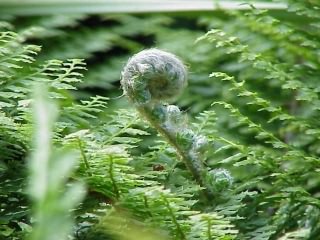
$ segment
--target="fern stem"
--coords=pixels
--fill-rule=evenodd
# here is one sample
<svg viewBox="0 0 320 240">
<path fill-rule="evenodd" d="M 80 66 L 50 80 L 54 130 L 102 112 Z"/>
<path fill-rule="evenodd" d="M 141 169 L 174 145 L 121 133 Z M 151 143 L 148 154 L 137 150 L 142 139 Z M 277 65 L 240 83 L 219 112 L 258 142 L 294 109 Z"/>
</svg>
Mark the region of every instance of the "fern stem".
<svg viewBox="0 0 320 240">
<path fill-rule="evenodd" d="M 135 118 L 131 118 L 133 119 L 125 125 L 125 126 L 115 133 L 109 137 L 108 138 L 106 142 L 105 143 L 107 144 L 111 144 L 112 143 L 114 138 L 119 136 L 125 133 L 127 129 L 131 127 L 136 121 L 138 117 L 133 117 Z"/>
<path fill-rule="evenodd" d="M 114 169 L 113 166 L 114 163 L 113 158 L 111 155 L 109 158 L 110 162 L 109 167 L 109 174 L 113 187 L 114 192 L 116 196 L 116 199 L 119 199 L 120 197 L 120 193 L 116 182 L 114 177 L 113 170 Z"/>
<path fill-rule="evenodd" d="M 207 231 L 208 239 L 208 240 L 212 240 L 211 228 L 212 224 L 211 223 L 211 219 L 209 218 L 207 223 L 208 223 Z"/>
<path fill-rule="evenodd" d="M 143 197 L 145 207 L 147 210 L 147 214 L 148 214 L 151 219 L 153 216 L 150 210 L 148 209 L 150 209 L 147 197 L 146 196 L 145 194 Z"/>
<path fill-rule="evenodd" d="M 77 138 L 78 145 L 80 150 L 80 153 L 84 162 L 85 167 L 87 171 L 88 176 L 92 176 L 91 170 L 90 167 L 88 160 L 84 151 L 84 148 L 80 139 L 81 138 Z"/>
<path fill-rule="evenodd" d="M 172 221 L 176 227 L 176 230 L 178 234 L 179 235 L 181 240 L 186 240 L 186 237 L 182 229 L 181 228 L 180 224 L 179 224 L 175 215 L 171 207 L 169 202 L 165 196 L 163 195 L 162 194 L 162 198 L 164 201 L 172 219 Z"/>
<path fill-rule="evenodd" d="M 145 117 L 152 126 L 174 147 L 181 159 L 185 164 L 188 169 L 191 173 L 199 185 L 205 187 L 206 184 L 204 178 L 205 172 L 204 165 L 201 163 L 196 162 L 190 157 L 186 151 L 182 149 L 181 144 L 177 143 L 177 139 L 166 129 L 162 126 L 159 122 L 155 121 L 150 117 L 152 114 L 148 108 L 144 107 L 137 107 L 138 110 L 141 115 Z M 209 190 L 205 192 L 206 198 L 212 198 L 212 194 Z"/>
</svg>

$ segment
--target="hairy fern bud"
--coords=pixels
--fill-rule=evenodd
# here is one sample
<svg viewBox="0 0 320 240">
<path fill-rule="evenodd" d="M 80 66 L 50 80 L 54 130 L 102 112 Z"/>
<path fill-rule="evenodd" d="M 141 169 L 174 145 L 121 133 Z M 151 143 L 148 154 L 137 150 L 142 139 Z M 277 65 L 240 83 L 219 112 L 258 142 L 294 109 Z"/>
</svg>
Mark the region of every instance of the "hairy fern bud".
<svg viewBox="0 0 320 240">
<path fill-rule="evenodd" d="M 166 127 L 170 129 L 171 128 L 180 129 L 185 127 L 187 120 L 186 116 L 182 113 L 178 107 L 174 105 L 168 105 L 166 108 L 167 115 L 166 122 Z"/>
<path fill-rule="evenodd" d="M 226 190 L 230 188 L 233 182 L 233 179 L 229 171 L 225 169 L 221 168 L 217 169 L 215 169 L 211 170 L 207 176 L 208 185 L 212 186 L 215 192 L 220 192 Z"/>
<path fill-rule="evenodd" d="M 204 152 L 208 150 L 209 146 L 209 145 L 208 141 L 206 137 L 200 135 L 196 137 L 193 143 L 193 147 L 194 151 L 198 152 L 199 154 L 203 154 Z"/>
<path fill-rule="evenodd" d="M 131 58 L 129 60 L 122 72 L 121 84 L 126 95 L 135 103 L 139 105 L 153 103 L 161 101 L 166 102 L 178 97 L 187 84 L 187 75 L 186 68 L 180 60 L 172 54 L 158 49 L 147 49 L 149 50 L 144 50 L 136 54 Z"/>
</svg>

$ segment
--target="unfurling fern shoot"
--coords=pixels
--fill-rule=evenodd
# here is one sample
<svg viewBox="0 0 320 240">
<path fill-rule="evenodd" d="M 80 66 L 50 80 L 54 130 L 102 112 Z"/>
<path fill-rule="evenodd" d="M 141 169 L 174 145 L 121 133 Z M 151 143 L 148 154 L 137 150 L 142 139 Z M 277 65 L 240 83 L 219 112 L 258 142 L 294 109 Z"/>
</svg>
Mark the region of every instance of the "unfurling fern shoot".
<svg viewBox="0 0 320 240">
<path fill-rule="evenodd" d="M 124 92 L 135 106 L 143 117 L 150 122 L 151 125 L 157 129 L 177 151 L 181 159 L 185 164 L 195 179 L 205 190 L 207 196 L 212 198 L 212 187 L 210 187 L 210 175 L 203 163 L 203 155 L 208 145 L 208 141 L 204 136 L 198 135 L 188 126 L 187 120 L 178 107 L 174 105 L 168 105 L 168 103 L 180 95 L 187 84 L 187 72 L 185 66 L 177 57 L 170 53 L 156 49 L 148 49 L 140 52 L 130 58 L 122 73 L 121 82 Z"/>
</svg>

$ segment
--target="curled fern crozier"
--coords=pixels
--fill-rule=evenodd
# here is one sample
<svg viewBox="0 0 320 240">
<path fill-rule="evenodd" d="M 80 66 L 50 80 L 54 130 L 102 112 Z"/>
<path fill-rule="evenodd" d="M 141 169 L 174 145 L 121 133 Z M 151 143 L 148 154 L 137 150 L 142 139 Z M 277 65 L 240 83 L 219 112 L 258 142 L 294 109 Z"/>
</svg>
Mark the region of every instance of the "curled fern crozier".
<svg viewBox="0 0 320 240">
<path fill-rule="evenodd" d="M 139 105 L 152 103 L 167 102 L 177 97 L 183 90 L 187 84 L 187 72 L 185 67 L 179 59 L 170 53 L 156 49 L 147 49 L 149 50 L 144 50 L 136 54 L 131 58 L 129 60 L 122 73 L 122 78 L 121 83 L 125 92 L 133 102 Z"/>
</svg>

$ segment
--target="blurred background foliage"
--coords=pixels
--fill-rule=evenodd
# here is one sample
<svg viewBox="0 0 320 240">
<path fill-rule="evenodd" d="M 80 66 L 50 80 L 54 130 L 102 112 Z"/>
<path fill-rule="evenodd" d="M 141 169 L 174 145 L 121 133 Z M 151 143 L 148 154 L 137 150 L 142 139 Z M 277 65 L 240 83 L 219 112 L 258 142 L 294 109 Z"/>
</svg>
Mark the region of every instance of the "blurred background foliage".
<svg viewBox="0 0 320 240">
<path fill-rule="evenodd" d="M 58 149 L 66 147 L 77 151 L 79 162 L 76 171 L 66 173 L 70 180 L 84 181 L 87 186 L 87 194 L 81 205 L 73 211 L 75 224 L 72 230 L 65 230 L 71 239 L 143 239 L 215 239 L 320 239 L 319 183 L 320 127 L 319 123 L 320 5 L 317 1 L 304 1 L 289 1 L 287 10 L 263 10 L 253 8 L 245 11 L 221 10 L 215 12 L 115 14 L 71 14 L 40 16 L 16 16 L 8 14 L 1 16 L 0 109 L 0 181 L 0 239 L 20 239 L 32 232 L 33 219 L 29 214 L 46 211 L 40 207 L 32 210 L 28 199 L 25 160 L 32 145 L 31 140 L 33 126 L 30 94 L 35 81 L 49 84 L 49 96 L 59 107 L 59 116 L 54 124 L 52 145 Z M 199 200 L 199 189 L 168 144 L 161 140 L 152 129 L 148 129 L 122 95 L 119 82 L 121 70 L 130 56 L 143 49 L 154 47 L 172 52 L 182 59 L 189 71 L 189 85 L 176 102 L 188 115 L 196 128 L 208 137 L 212 145 L 207 154 L 206 164 L 211 168 L 225 168 L 230 170 L 235 180 L 232 188 L 221 194 L 209 206 Z M 128 225 L 133 238 L 119 234 L 124 231 L 120 226 Z M 68 208 L 57 201 L 51 204 L 66 213 Z M 58 199 L 60 195 L 36 200 L 50 205 L 50 199 Z M 145 227 L 144 236 L 136 230 Z M 49 225 L 52 220 L 43 218 Z M 71 202 L 69 209 L 75 207 Z M 73 224 L 69 218 L 66 223 Z M 61 166 L 55 166 L 57 172 Z M 58 239 L 47 237 L 41 239 Z"/>
</svg>

